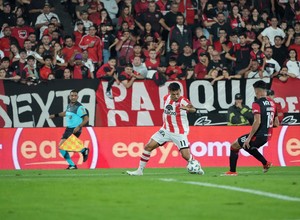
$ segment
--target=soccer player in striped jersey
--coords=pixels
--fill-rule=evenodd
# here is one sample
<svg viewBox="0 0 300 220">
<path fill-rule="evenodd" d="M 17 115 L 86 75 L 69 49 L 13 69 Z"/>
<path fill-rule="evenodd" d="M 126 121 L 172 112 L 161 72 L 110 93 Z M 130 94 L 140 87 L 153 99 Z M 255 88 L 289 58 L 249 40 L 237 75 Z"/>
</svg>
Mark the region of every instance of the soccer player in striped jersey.
<svg viewBox="0 0 300 220">
<path fill-rule="evenodd" d="M 133 171 L 127 171 L 127 174 L 135 176 L 139 176 L 143 175 L 143 171 L 148 161 L 149 161 L 151 152 L 158 147 L 163 145 L 165 142 L 172 141 L 178 148 L 182 156 L 186 161 L 190 162 L 194 161 L 189 149 L 189 142 L 187 136 L 189 132 L 189 125 L 187 115 L 187 113 L 194 113 L 196 110 L 187 98 L 181 96 L 181 92 L 180 85 L 175 82 L 168 85 L 169 94 L 164 97 L 163 125 L 151 138 L 144 148 L 144 150 L 140 159 L 139 166 L 137 170 Z M 204 174 L 203 170 L 200 168 L 198 174 Z"/>
<path fill-rule="evenodd" d="M 243 135 L 236 140 L 231 146 L 231 150 L 229 159 L 230 165 L 230 170 L 223 175 L 230 176 L 237 176 L 236 167 L 238 158 L 239 150 L 243 148 L 246 151 L 262 163 L 264 173 L 268 171 L 272 164 L 271 162 L 267 161 L 263 155 L 257 150 L 269 141 L 272 135 L 272 131 L 273 127 L 279 126 L 279 122 L 275 102 L 271 98 L 267 97 L 266 84 L 264 81 L 260 80 L 253 84 L 255 92 L 256 98 L 252 105 L 252 112 L 254 115 L 254 121 L 251 130 L 249 134 Z"/>
</svg>

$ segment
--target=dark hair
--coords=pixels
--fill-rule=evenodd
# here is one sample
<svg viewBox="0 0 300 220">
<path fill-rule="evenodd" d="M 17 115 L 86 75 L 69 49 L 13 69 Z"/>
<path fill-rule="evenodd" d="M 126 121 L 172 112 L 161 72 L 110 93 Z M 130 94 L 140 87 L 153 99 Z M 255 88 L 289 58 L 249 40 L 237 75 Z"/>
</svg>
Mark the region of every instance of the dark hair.
<svg viewBox="0 0 300 220">
<path fill-rule="evenodd" d="M 30 54 L 27 58 L 27 60 L 35 60 L 35 57 L 31 55 Z"/>
<path fill-rule="evenodd" d="M 76 89 L 74 89 L 70 91 L 70 95 L 72 93 L 78 93 L 78 90 Z"/>
<path fill-rule="evenodd" d="M 180 90 L 180 85 L 178 83 L 174 82 L 172 83 L 168 86 L 169 91 L 170 90 L 171 91 L 175 91 Z"/>
<path fill-rule="evenodd" d="M 253 85 L 254 88 L 266 89 L 266 83 L 262 80 L 258 80 L 260 81 L 256 81 Z"/>
</svg>

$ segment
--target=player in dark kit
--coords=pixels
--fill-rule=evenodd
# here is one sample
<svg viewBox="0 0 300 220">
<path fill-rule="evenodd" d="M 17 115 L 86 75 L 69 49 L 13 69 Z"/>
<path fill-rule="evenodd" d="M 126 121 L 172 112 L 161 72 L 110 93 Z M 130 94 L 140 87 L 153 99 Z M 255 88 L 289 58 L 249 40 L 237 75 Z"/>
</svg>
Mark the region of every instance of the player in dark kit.
<svg viewBox="0 0 300 220">
<path fill-rule="evenodd" d="M 50 115 L 49 118 L 54 119 L 52 118 L 59 117 L 66 117 L 66 122 L 67 126 L 65 131 L 60 141 L 59 146 L 60 146 L 73 134 L 77 137 L 79 137 L 82 131 L 82 127 L 88 123 L 89 118 L 86 110 L 81 103 L 78 102 L 78 91 L 76 90 L 72 90 L 69 96 L 70 102 L 67 107 L 66 111 Z M 68 163 L 69 165 L 67 169 L 74 170 L 72 169 L 77 169 L 77 167 L 72 160 L 68 152 L 68 151 L 60 149 L 60 152 L 65 159 Z M 83 162 L 85 162 L 88 158 L 89 150 L 88 148 L 84 148 L 80 151 L 83 156 Z"/>
<path fill-rule="evenodd" d="M 262 146 L 271 138 L 272 132 L 273 127 L 277 127 L 279 124 L 278 116 L 277 115 L 276 106 L 273 100 L 267 97 L 266 88 L 266 83 L 261 80 L 254 83 L 253 86 L 255 91 L 256 99 L 252 105 L 252 112 L 254 115 L 254 121 L 250 133 L 242 136 L 237 139 L 231 146 L 230 159 L 229 157 L 230 165 L 230 170 L 224 174 L 227 176 L 237 176 L 236 168 L 238 157 L 239 150 L 242 148 L 262 163 L 263 167 L 263 173 L 267 172 L 270 167 L 271 167 L 272 163 L 267 161 L 264 156 L 257 150 Z"/>
</svg>

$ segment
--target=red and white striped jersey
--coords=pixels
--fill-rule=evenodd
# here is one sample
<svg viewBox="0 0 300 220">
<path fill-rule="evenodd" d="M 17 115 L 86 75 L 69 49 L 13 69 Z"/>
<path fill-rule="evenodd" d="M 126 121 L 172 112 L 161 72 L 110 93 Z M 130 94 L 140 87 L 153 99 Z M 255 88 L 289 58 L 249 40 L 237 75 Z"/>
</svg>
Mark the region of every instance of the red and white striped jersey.
<svg viewBox="0 0 300 220">
<path fill-rule="evenodd" d="M 189 124 L 187 116 L 187 111 L 179 108 L 181 107 L 179 106 L 186 106 L 191 103 L 188 99 L 182 96 L 179 98 L 177 102 L 171 100 L 171 95 L 169 94 L 164 97 L 164 102 L 163 123 L 163 128 L 173 133 L 178 134 L 188 134 L 189 132 Z"/>
</svg>

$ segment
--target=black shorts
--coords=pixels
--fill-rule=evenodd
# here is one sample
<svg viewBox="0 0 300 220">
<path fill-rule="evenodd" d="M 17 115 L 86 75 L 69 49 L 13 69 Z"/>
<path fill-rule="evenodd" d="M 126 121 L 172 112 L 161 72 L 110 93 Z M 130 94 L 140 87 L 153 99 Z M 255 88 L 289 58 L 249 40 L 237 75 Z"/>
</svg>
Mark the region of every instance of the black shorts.
<svg viewBox="0 0 300 220">
<path fill-rule="evenodd" d="M 61 139 L 66 139 L 72 135 L 73 133 L 74 128 L 66 128 L 64 133 Z M 73 134 L 78 138 L 81 134 L 81 130 L 82 132 L 81 128 L 77 133 Z"/>
<path fill-rule="evenodd" d="M 255 148 L 257 149 L 261 147 L 266 143 L 267 143 L 268 139 L 268 136 L 258 136 L 260 137 L 254 136 L 251 140 L 249 144 L 250 146 L 250 150 L 251 148 Z M 241 148 L 242 146 L 243 148 L 243 145 L 247 138 L 249 134 L 245 134 L 238 138 L 238 142 Z"/>
</svg>

